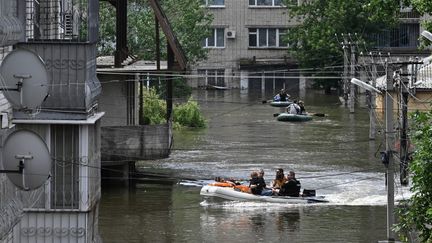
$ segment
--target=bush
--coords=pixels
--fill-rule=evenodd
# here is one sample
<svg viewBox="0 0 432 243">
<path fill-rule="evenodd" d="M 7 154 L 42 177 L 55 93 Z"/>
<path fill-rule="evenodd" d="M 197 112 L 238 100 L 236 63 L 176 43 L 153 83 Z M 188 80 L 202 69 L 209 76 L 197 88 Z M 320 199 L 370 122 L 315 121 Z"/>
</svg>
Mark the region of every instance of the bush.
<svg viewBox="0 0 432 243">
<path fill-rule="evenodd" d="M 174 112 L 173 119 L 175 123 L 175 128 L 179 125 L 183 127 L 188 127 L 201 128 L 206 127 L 206 121 L 202 115 L 200 111 L 200 108 L 196 101 L 192 101 L 190 98 L 186 103 L 174 106 Z"/>
<path fill-rule="evenodd" d="M 200 128 L 206 127 L 206 121 L 202 115 L 199 106 L 197 102 L 193 101 L 189 98 L 187 102 L 183 104 L 178 104 L 173 107 L 173 124 L 175 129 L 179 129 L 183 127 L 187 127 Z M 166 101 L 162 100 L 157 93 L 155 89 L 151 88 L 148 90 L 144 90 L 144 105 L 143 103 L 144 111 L 143 124 L 148 125 L 162 124 L 166 122 Z"/>
<path fill-rule="evenodd" d="M 162 124 L 166 122 L 166 102 L 163 100 L 159 99 L 159 96 L 154 89 L 151 88 L 147 90 L 144 90 L 144 103 L 143 105 L 144 111 L 143 123 L 141 124 L 149 125 Z"/>
</svg>

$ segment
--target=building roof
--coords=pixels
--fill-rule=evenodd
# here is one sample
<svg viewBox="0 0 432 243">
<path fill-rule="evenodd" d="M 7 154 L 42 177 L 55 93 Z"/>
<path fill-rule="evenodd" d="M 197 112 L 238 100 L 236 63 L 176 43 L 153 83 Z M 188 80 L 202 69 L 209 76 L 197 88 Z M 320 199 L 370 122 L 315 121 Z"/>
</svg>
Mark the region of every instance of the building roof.
<svg viewBox="0 0 432 243">
<path fill-rule="evenodd" d="M 97 58 L 97 73 L 118 72 L 132 72 L 153 71 L 157 71 L 156 61 L 141 60 L 135 61 L 129 58 L 124 61 L 124 66 L 120 68 L 114 68 L 114 56 L 102 56 Z M 160 70 L 167 70 L 167 61 L 160 61 Z"/>
<path fill-rule="evenodd" d="M 417 81 L 415 82 L 419 83 L 414 88 L 428 90 L 432 90 L 432 62 L 429 61 L 432 60 L 432 56 L 429 57 L 424 59 L 425 64 L 422 65 L 418 68 L 417 73 Z M 376 79 L 376 87 L 379 89 L 384 90 L 386 87 L 386 76 L 384 75 L 385 76 L 381 76 Z M 410 81 L 410 88 L 413 88 L 413 85 Z"/>
</svg>

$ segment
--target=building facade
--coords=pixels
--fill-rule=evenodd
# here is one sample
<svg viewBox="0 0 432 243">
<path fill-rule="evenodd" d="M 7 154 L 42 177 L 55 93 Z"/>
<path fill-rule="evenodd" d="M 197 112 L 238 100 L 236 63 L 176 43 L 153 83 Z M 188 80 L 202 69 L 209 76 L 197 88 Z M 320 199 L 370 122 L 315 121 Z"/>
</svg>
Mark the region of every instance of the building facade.
<svg viewBox="0 0 432 243">
<path fill-rule="evenodd" d="M 33 191 L 24 192 L 17 188 L 2 176 L 0 182 L 1 193 L 0 212 L 0 219 L 7 222 L 7 227 L 0 229 L 0 242 L 100 242 L 97 226 L 98 216 L 98 206 L 101 194 L 100 179 L 100 120 L 104 113 L 98 112 L 98 97 L 101 92 L 101 86 L 96 76 L 96 43 L 98 39 L 98 1 L 26 0 L 7 0 L 0 3 L 1 10 L 0 26 L 8 26 L 12 23 L 16 24 L 15 32 L 1 36 L 0 40 L 9 39 L 7 43 L 0 43 L 7 50 L 23 50 L 32 53 L 42 60 L 48 77 L 48 94 L 37 108 L 30 110 L 14 106 L 9 108 L 7 102 L 3 102 L 1 108 L 10 115 L 11 130 L 26 129 L 39 136 L 47 146 L 51 160 L 50 176 L 43 186 Z M 11 215 L 11 208 L 16 207 L 16 212 Z M 6 198 L 10 195 L 19 195 L 12 198 Z M 22 67 L 24 73 L 26 68 Z"/>
<path fill-rule="evenodd" d="M 296 67 L 296 63 L 288 56 L 288 44 L 284 42 L 282 36 L 293 26 L 298 25 L 301 19 L 296 17 L 291 18 L 286 7 L 283 6 L 281 0 L 218 0 L 214 1 L 207 0 L 203 2 L 214 17 L 212 24 L 211 35 L 203 41 L 202 46 L 209 49 L 208 59 L 199 63 L 193 67 L 193 72 L 197 77 L 190 80 L 191 87 L 198 87 L 221 86 L 230 88 L 275 90 L 281 88 L 292 89 L 298 89 L 299 78 L 289 78 L 288 70 Z"/>
</svg>

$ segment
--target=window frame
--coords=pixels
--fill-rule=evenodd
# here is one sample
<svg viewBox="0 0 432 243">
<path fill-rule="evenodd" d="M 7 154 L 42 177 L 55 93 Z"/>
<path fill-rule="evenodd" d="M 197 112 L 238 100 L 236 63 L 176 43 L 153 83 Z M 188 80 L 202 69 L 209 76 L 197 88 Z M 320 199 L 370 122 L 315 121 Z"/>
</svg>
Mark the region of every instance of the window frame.
<svg viewBox="0 0 432 243">
<path fill-rule="evenodd" d="M 199 76 L 198 85 L 198 87 L 205 87 L 209 85 L 222 86 L 226 86 L 225 73 L 225 69 L 223 68 L 214 68 L 212 69 L 198 69 L 197 72 Z M 220 84 L 222 81 L 222 85 Z M 204 85 L 199 85 L 202 84 Z"/>
<path fill-rule="evenodd" d="M 214 4 L 209 2 L 214 2 L 214 0 L 201 0 L 202 4 L 202 6 L 208 7 L 211 8 L 224 8 L 225 6 L 225 0 L 221 0 L 223 1 L 223 4 Z"/>
<path fill-rule="evenodd" d="M 285 7 L 285 6 L 281 0 L 270 0 L 271 2 L 272 3 L 267 5 L 265 4 L 260 4 L 257 2 L 261 0 L 249 0 L 248 6 L 252 8 L 270 8 L 268 7 L 274 8 L 278 8 Z M 281 4 L 276 4 L 277 1 L 281 2 L 279 3 Z M 253 2 L 253 4 L 250 3 Z"/>
<path fill-rule="evenodd" d="M 225 48 L 225 28 L 216 28 L 212 28 L 212 30 L 213 32 L 211 36 L 204 39 L 202 44 L 203 48 L 208 48 L 221 49 Z M 222 38 L 222 42 L 223 42 L 221 46 L 218 46 L 218 37 Z M 222 30 L 223 31 L 222 36 L 218 36 L 218 30 Z M 209 39 L 210 41 L 212 37 L 214 39 L 212 40 L 214 44 L 213 45 L 209 45 Z"/>
<path fill-rule="evenodd" d="M 251 48 L 265 49 L 282 48 L 289 48 L 289 44 L 287 43 L 284 45 L 280 45 L 283 44 L 282 37 L 288 30 L 287 28 L 265 28 L 255 27 L 253 28 L 248 28 L 249 33 L 248 34 L 248 47 Z M 274 38 L 273 40 L 271 35 L 270 37 L 270 32 L 271 32 L 274 31 Z M 276 43 L 273 45 L 269 45 L 271 39 L 272 40 Z M 263 31 L 265 31 L 265 41 L 263 38 Z M 255 45 L 251 45 L 254 41 Z"/>
</svg>

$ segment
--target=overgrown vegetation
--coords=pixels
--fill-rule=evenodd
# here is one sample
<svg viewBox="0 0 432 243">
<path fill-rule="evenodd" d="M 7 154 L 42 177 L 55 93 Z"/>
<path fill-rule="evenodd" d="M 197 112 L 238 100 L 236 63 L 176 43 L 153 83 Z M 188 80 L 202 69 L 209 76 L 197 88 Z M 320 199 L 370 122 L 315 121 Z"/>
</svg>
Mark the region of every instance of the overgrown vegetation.
<svg viewBox="0 0 432 243">
<path fill-rule="evenodd" d="M 176 105 L 174 108 L 173 120 L 175 124 L 175 127 L 188 127 L 199 128 L 206 127 L 206 121 L 202 115 L 200 111 L 200 108 L 197 102 L 193 101 L 191 100 L 193 99 L 188 99 L 187 103 Z"/>
<path fill-rule="evenodd" d="M 175 104 L 173 109 L 173 125 L 174 129 L 180 129 L 186 127 L 198 128 L 202 128 L 206 127 L 207 123 L 205 119 L 201 113 L 198 103 L 189 98 L 186 103 Z M 166 109 L 166 101 L 162 99 L 155 89 L 151 88 L 148 90 L 144 90 L 144 116 L 143 118 L 144 124 L 154 125 L 155 124 L 162 124 L 166 122 L 166 118 L 167 114 Z"/>
<path fill-rule="evenodd" d="M 432 242 L 432 139 L 432 111 L 427 112 L 416 112 L 411 115 L 412 121 L 412 131 L 411 138 L 416 148 L 411 162 L 409 168 L 412 175 L 412 185 L 410 189 L 413 193 L 413 196 L 402 204 L 398 210 L 399 220 L 399 224 L 395 227 L 404 242 L 408 242 L 410 232 L 419 232 L 421 242 Z"/>
</svg>

